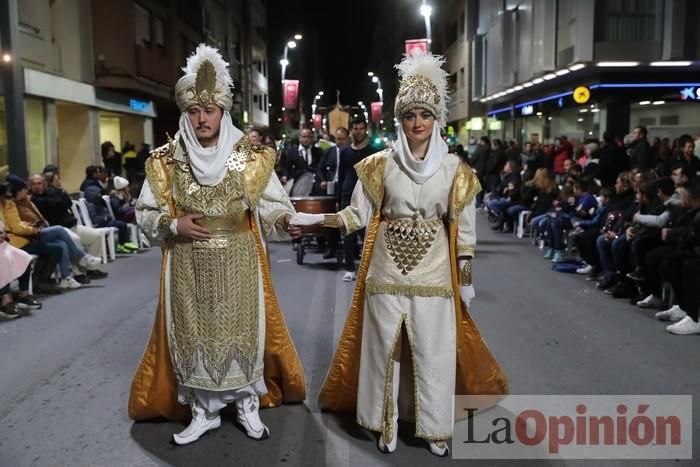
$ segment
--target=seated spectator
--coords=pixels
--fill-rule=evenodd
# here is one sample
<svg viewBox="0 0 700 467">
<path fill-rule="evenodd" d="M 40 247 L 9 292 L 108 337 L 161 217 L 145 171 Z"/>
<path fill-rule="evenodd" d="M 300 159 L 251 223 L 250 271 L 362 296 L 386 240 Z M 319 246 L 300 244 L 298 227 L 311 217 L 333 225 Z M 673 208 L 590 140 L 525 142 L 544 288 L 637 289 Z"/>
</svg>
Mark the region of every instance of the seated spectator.
<svg viewBox="0 0 700 467">
<path fill-rule="evenodd" d="M 86 176 L 85 180 L 81 183 L 80 187 L 80 191 L 85 192 L 87 188 L 91 186 L 96 188 L 100 191 L 100 195 L 107 194 L 106 190 L 107 186 L 104 181 L 106 178 L 106 174 L 103 168 L 98 166 L 91 165 L 86 168 Z"/>
<path fill-rule="evenodd" d="M 599 218 L 596 224 L 592 225 L 575 238 L 576 249 L 581 257 L 591 268 L 589 275 L 589 279 L 596 280 L 600 274 L 601 270 L 601 262 L 597 247 L 597 241 L 601 233 L 605 234 L 612 229 L 615 223 L 634 203 L 635 199 L 635 195 L 632 189 L 631 173 L 627 172 L 622 172 L 617 178 L 615 186 L 615 193 L 607 204 L 604 211 L 599 214 Z M 615 235 L 613 232 L 611 238 Z"/>
<path fill-rule="evenodd" d="M 569 212 L 562 212 L 552 218 L 548 224 L 550 243 L 551 248 L 553 249 L 552 262 L 557 263 L 564 260 L 564 232 L 573 228 L 572 221 L 573 217 L 583 220 L 588 220 L 592 218 L 598 204 L 596 199 L 589 191 L 589 187 L 588 182 L 582 179 L 577 179 L 574 184 L 575 207 Z"/>
<path fill-rule="evenodd" d="M 102 263 L 101 259 L 87 254 L 73 239 L 65 228 L 61 226 L 50 226 L 30 199 L 26 182 L 18 177 L 10 175 L 7 180 L 9 184 L 12 201 L 8 201 L 4 214 L 10 228 L 19 221 L 31 229 L 30 236 L 34 237 L 42 244 L 61 248 L 61 258 L 59 262 L 61 277 L 59 287 L 65 289 L 75 289 L 81 286 L 74 276 L 71 266 L 71 256 L 75 258 L 78 266 L 82 268 L 93 267 Z"/>
<path fill-rule="evenodd" d="M 562 188 L 557 199 L 553 202 L 552 209 L 550 209 L 539 223 L 538 230 L 538 234 L 548 247 L 544 257 L 547 259 L 553 259 L 555 251 L 553 245 L 550 230 L 550 224 L 556 219 L 561 216 L 569 217 L 573 214 L 573 210 L 575 206 L 575 196 L 573 186 L 567 183 Z"/>
<path fill-rule="evenodd" d="M 694 141 L 690 138 L 686 138 L 681 147 L 681 152 L 672 158 L 672 166 L 683 165 L 688 167 L 689 178 L 693 178 L 697 176 L 700 171 L 700 160 L 694 155 L 695 145 Z"/>
<path fill-rule="evenodd" d="M 28 314 L 30 310 L 41 308 L 41 303 L 29 294 L 29 285 L 31 273 L 31 255 L 9 244 L 2 216 L 0 212 L 0 317 L 7 319 L 14 319 L 20 316 Z M 19 292 L 17 302 L 14 302 L 10 289 L 10 283 L 17 278 L 19 283 Z"/>
<path fill-rule="evenodd" d="M 603 186 L 600 190 L 597 200 L 598 206 L 590 219 L 581 219 L 575 216 L 571 219 L 571 223 L 574 228 L 570 235 L 568 245 L 570 245 L 572 250 L 580 251 L 579 242 L 579 238 L 584 232 L 594 230 L 596 234 L 601 225 L 604 223 L 607 206 L 610 201 L 612 194 L 612 189 Z M 586 264 L 575 271 L 579 274 L 590 275 L 593 271 L 593 265 Z"/>
<path fill-rule="evenodd" d="M 655 180 L 642 183 L 636 195 L 638 209 L 632 218 L 631 223 L 618 238 L 613 241 L 612 249 L 613 253 L 613 262 L 616 268 L 617 284 L 609 291 L 614 298 L 635 298 L 634 302 L 644 297 L 636 297 L 636 288 L 634 282 L 626 275 L 637 266 L 632 251 L 639 251 L 641 245 L 652 244 L 660 237 L 660 229 L 652 226 L 642 224 L 634 220 L 636 215 L 647 215 L 658 216 L 666 209 L 658 196 L 658 184 Z"/>
<path fill-rule="evenodd" d="M 695 180 L 690 182 L 680 191 L 682 212 L 676 219 L 672 219 L 661 231 L 661 237 L 662 245 L 648 252 L 644 259 L 645 280 L 641 284 L 642 291 L 647 297 L 640 301 L 636 304 L 643 308 L 657 308 L 663 305 L 661 296 L 663 282 L 674 277 L 675 271 L 681 269 L 683 262 L 694 255 L 698 237 L 696 229 L 700 220 L 700 182 Z M 683 296 L 677 296 L 674 289 L 674 300 L 671 308 L 656 314 L 657 319 L 676 321 L 682 320 L 687 314 L 686 310 L 681 307 Z"/>
<path fill-rule="evenodd" d="M 531 212 L 524 221 L 528 224 L 532 224 L 534 219 L 547 213 L 552 206 L 553 201 L 557 198 L 558 192 L 554 179 L 550 172 L 547 168 L 538 168 L 534 174 L 533 179 L 524 184 L 522 197 L 520 202 L 507 208 L 504 223 L 507 230 L 512 230 L 512 227 L 518 219 L 521 212 L 528 210 Z"/>
<path fill-rule="evenodd" d="M 122 172 L 122 154 L 116 152 L 113 142 L 107 141 L 102 143 L 101 148 L 101 153 L 105 170 L 108 176 L 120 176 Z"/>
<path fill-rule="evenodd" d="M 648 228 L 653 229 L 653 235 L 640 236 L 633 241 L 630 247 L 630 258 L 633 271 L 626 276 L 633 280 L 639 282 L 644 280 L 644 257 L 647 252 L 661 245 L 661 229 L 668 224 L 674 214 L 677 216 L 678 207 L 671 203 L 671 198 L 675 191 L 674 183 L 668 178 L 663 178 L 655 182 L 658 188 L 657 196 L 663 205 L 663 211 L 659 214 L 645 214 L 640 211 L 634 215 L 633 220 L 635 223 Z"/>
<path fill-rule="evenodd" d="M 97 229 L 80 224 L 71 210 L 72 200 L 62 187 L 60 177 L 57 173 L 46 171 L 43 177 L 35 174 L 28 179 L 31 193 L 31 200 L 49 225 L 66 227 L 78 237 L 80 243 L 86 247 L 87 253 L 98 258 L 102 250 L 103 235 Z M 101 270 L 96 266 L 90 266 L 86 272 L 88 278 L 101 278 L 106 277 L 107 273 Z"/>
<path fill-rule="evenodd" d="M 111 218 L 101 191 L 97 186 L 92 185 L 86 187 L 85 196 L 91 221 L 95 227 L 114 227 L 118 229 L 118 244 L 116 248 L 118 252 L 126 254 L 138 251 L 138 246 L 129 241 L 129 231 L 125 222 Z"/>
<path fill-rule="evenodd" d="M 681 164 L 676 164 L 672 166 L 671 173 L 671 178 L 674 183 L 676 191 L 669 201 L 673 205 L 680 206 L 681 202 L 680 192 L 690 179 L 694 178 L 691 167 L 689 165 Z"/>
<path fill-rule="evenodd" d="M 110 193 L 110 203 L 116 219 L 127 223 L 131 223 L 135 222 L 135 210 L 129 186 L 129 181 L 121 177 L 118 176 L 113 178 L 114 189 Z"/>
<path fill-rule="evenodd" d="M 674 244 L 675 248 L 667 251 L 659 266 L 660 277 L 656 278 L 671 285 L 673 301 L 671 308 L 654 314 L 657 319 L 671 321 L 679 321 L 675 325 L 667 326 L 667 331 L 677 334 L 689 334 L 700 333 L 700 326 L 697 321 L 699 304 L 698 299 L 698 253 L 700 253 L 700 182 L 697 178 L 686 185 L 683 206 L 687 209 L 682 224 L 673 229 L 662 231 L 662 238 L 670 245 Z M 656 249 L 647 256 L 657 256 Z"/>
<path fill-rule="evenodd" d="M 493 230 L 502 230 L 504 226 L 505 216 L 507 208 L 518 203 L 521 196 L 521 186 L 520 169 L 517 163 L 513 161 L 507 161 L 504 166 L 501 182 L 492 195 L 486 203 L 489 213 L 494 219 Z"/>
</svg>

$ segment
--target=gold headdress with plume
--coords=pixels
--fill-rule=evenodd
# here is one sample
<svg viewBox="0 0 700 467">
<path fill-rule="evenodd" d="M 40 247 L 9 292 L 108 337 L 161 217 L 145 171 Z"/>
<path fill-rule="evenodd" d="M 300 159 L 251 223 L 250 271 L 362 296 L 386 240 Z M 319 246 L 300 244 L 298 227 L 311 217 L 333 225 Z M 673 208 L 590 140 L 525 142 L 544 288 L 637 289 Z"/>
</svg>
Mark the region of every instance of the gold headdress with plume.
<svg viewBox="0 0 700 467">
<path fill-rule="evenodd" d="M 229 65 L 220 54 L 218 50 L 205 44 L 200 44 L 193 55 L 188 58 L 186 66 L 181 69 L 186 73 L 178 81 L 175 86 L 175 98 L 180 111 L 184 112 L 193 105 L 205 106 L 211 104 L 215 104 L 227 111 L 232 107 L 232 90 L 233 82 L 228 70 Z"/>
<path fill-rule="evenodd" d="M 405 56 L 399 64 L 394 67 L 398 69 L 400 81 L 399 89 L 395 101 L 394 111 L 396 118 L 400 118 L 402 114 L 416 108 L 423 108 L 429 110 L 435 117 L 440 127 L 446 126 L 447 108 L 446 104 L 447 94 L 447 72 L 441 67 L 445 62 L 444 57 L 420 51 Z"/>
</svg>

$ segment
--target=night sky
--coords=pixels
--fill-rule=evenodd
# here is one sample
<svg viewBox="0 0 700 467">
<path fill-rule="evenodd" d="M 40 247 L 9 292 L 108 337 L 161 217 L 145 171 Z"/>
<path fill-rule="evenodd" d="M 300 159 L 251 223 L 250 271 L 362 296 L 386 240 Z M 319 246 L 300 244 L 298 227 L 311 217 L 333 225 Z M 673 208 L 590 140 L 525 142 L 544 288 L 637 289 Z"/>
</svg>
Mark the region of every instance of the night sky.
<svg viewBox="0 0 700 467">
<path fill-rule="evenodd" d="M 374 71 L 380 76 L 385 92 L 385 101 L 391 100 L 388 93 L 393 87 L 389 80 L 396 80 L 396 74 L 390 67 L 399 60 L 402 52 L 402 42 L 387 45 L 385 38 L 391 36 L 394 40 L 420 37 L 424 30 L 423 20 L 417 13 L 421 0 L 356 0 L 344 2 L 336 1 L 268 0 L 268 51 L 272 109 L 274 114 L 280 103 L 281 78 L 279 61 L 282 56 L 284 45 L 297 31 L 304 36 L 297 48 L 289 52 L 290 65 L 287 69 L 286 79 L 301 79 L 301 97 L 308 107 L 318 91 L 323 90 L 325 94 L 319 105 L 333 105 L 335 101 L 335 90 L 339 88 L 343 105 L 355 104 L 359 100 L 366 103 L 377 99 L 376 86 L 367 75 L 367 71 Z"/>
</svg>

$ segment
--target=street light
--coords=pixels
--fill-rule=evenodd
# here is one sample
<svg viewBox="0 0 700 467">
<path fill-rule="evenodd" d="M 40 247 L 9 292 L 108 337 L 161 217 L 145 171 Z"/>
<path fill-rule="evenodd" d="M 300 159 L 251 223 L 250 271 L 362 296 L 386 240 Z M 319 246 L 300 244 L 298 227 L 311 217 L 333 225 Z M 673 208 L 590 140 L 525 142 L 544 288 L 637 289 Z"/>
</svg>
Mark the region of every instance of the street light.
<svg viewBox="0 0 700 467">
<path fill-rule="evenodd" d="M 7 63 L 11 62 L 12 58 L 10 54 L 8 53 L 6 53 L 2 55 L 2 58 L 3 62 Z"/>
<path fill-rule="evenodd" d="M 370 77 L 373 77 L 374 75 L 375 74 L 371 71 L 366 74 Z"/>
<path fill-rule="evenodd" d="M 373 83 L 377 83 L 377 89 L 376 91 L 379 96 L 380 102 L 383 102 L 383 91 L 380 80 L 378 76 L 372 75 L 371 79 Z"/>
<path fill-rule="evenodd" d="M 431 34 L 431 29 L 430 18 L 432 14 L 432 7 L 426 3 L 426 0 L 423 0 L 419 10 L 421 15 L 424 17 L 425 23 L 426 33 L 429 49 L 432 43 Z"/>
<path fill-rule="evenodd" d="M 284 85 L 286 71 L 286 67 L 289 65 L 288 54 L 289 49 L 293 49 L 296 48 L 297 44 L 295 40 L 301 40 L 302 37 L 301 34 L 297 34 L 294 36 L 294 40 L 289 40 L 285 45 L 283 54 L 283 58 L 279 61 L 282 66 L 281 80 Z"/>
</svg>

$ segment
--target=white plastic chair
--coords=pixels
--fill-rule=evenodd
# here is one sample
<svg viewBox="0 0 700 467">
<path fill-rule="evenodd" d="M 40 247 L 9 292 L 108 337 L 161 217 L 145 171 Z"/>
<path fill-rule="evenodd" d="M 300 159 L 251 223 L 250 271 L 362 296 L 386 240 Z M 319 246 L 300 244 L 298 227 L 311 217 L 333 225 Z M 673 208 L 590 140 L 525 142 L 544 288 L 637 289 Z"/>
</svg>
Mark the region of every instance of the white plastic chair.
<svg viewBox="0 0 700 467">
<path fill-rule="evenodd" d="M 130 241 L 139 247 L 143 247 L 139 233 L 139 228 L 137 224 L 131 223 L 126 223 L 129 230 Z M 110 195 L 101 195 L 106 204 L 109 212 L 112 219 L 116 219 L 113 209 L 110 202 Z"/>
<path fill-rule="evenodd" d="M 103 263 L 107 263 L 109 259 L 112 261 L 116 259 L 116 250 L 115 233 L 118 229 L 111 227 L 96 228 L 93 224 L 89 214 L 89 212 L 85 198 L 80 198 L 78 201 L 74 200 L 73 205 L 74 215 L 76 210 L 78 211 L 76 217 L 81 223 L 87 227 L 95 228 L 103 235 L 102 249 L 101 250 Z"/>
<path fill-rule="evenodd" d="M 530 210 L 521 211 L 518 217 L 517 225 L 515 230 L 517 238 L 523 238 L 525 235 L 525 220 L 528 215 L 532 213 L 531 212 Z"/>
</svg>

